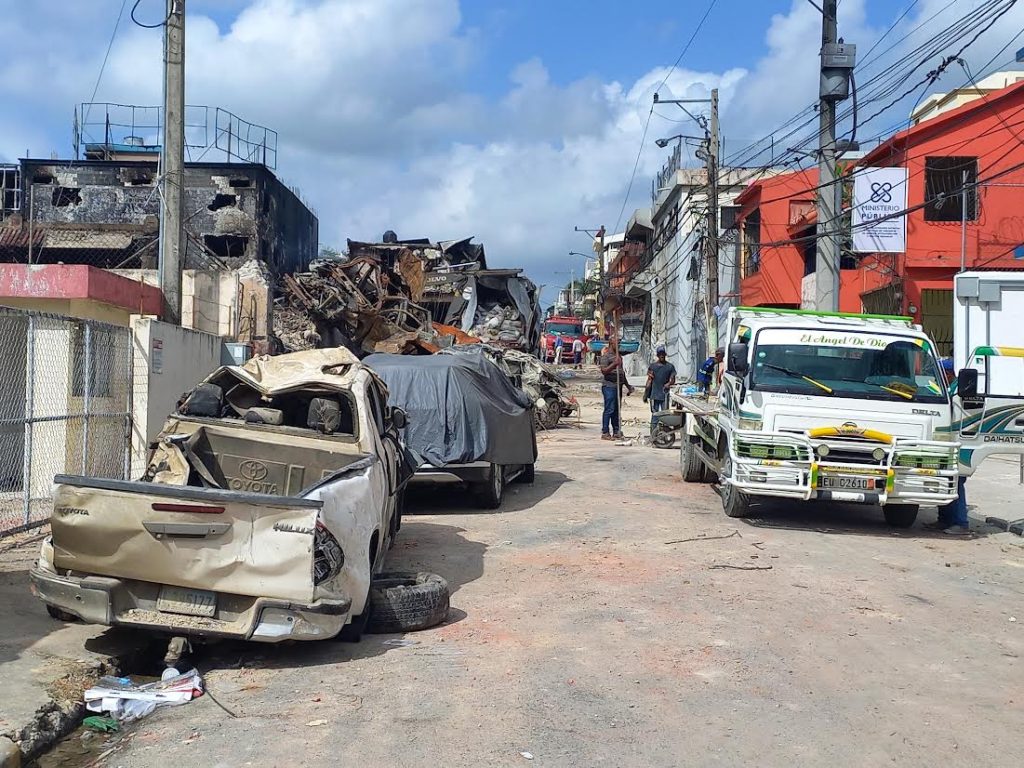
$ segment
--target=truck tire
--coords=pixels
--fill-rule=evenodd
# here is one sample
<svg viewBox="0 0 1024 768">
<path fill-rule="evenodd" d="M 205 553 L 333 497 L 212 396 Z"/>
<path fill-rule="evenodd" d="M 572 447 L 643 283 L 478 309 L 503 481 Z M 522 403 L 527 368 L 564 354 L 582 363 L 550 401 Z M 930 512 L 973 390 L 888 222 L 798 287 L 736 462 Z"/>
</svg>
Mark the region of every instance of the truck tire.
<svg viewBox="0 0 1024 768">
<path fill-rule="evenodd" d="M 725 478 L 729 477 L 732 472 L 732 461 L 727 446 L 722 459 L 722 470 L 720 478 L 720 493 L 725 513 L 729 518 L 744 518 L 750 516 L 750 499 L 748 495 L 739 490 L 732 484 L 725 482 Z"/>
<path fill-rule="evenodd" d="M 79 617 L 64 610 L 48 604 L 46 606 L 46 610 L 50 617 L 61 622 L 70 623 L 79 621 Z"/>
<path fill-rule="evenodd" d="M 688 435 L 683 440 L 680 452 L 681 472 L 682 478 L 685 482 L 692 483 L 696 483 L 703 482 L 705 478 L 704 465 L 699 456 L 696 444 L 692 440 Z"/>
<path fill-rule="evenodd" d="M 887 524 L 892 527 L 901 528 L 908 528 L 912 526 L 916 520 L 919 509 L 918 505 L 908 504 L 888 504 L 883 506 L 883 513 Z"/>
<path fill-rule="evenodd" d="M 501 504 L 503 496 L 504 480 L 504 474 L 502 465 L 492 463 L 489 478 L 486 482 L 475 484 L 473 491 L 481 507 L 488 509 L 497 509 Z"/>
<path fill-rule="evenodd" d="M 370 604 L 372 608 L 367 626 L 367 632 L 380 634 L 421 630 L 441 624 L 447 618 L 450 600 L 450 592 L 447 582 L 441 577 L 433 573 L 419 572 L 415 573 L 381 573 L 372 580 L 370 591 Z"/>
</svg>

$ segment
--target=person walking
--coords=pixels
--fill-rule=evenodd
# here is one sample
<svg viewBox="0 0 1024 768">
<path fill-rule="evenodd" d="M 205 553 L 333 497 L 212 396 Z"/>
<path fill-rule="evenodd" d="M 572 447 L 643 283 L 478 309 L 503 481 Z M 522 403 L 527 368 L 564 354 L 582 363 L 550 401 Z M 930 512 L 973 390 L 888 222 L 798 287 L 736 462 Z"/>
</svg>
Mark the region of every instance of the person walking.
<svg viewBox="0 0 1024 768">
<path fill-rule="evenodd" d="M 617 339 L 609 339 L 602 354 L 599 365 L 602 376 L 602 392 L 604 407 L 602 417 L 602 440 L 622 439 L 620 409 L 621 390 L 624 385 L 627 390 L 627 394 L 632 394 L 633 389 L 626 380 L 621 357 L 618 352 Z"/>
<path fill-rule="evenodd" d="M 712 382 L 715 377 L 715 373 L 718 366 L 724 359 L 724 348 L 719 348 L 713 355 L 708 357 L 700 367 L 697 374 L 696 378 L 698 386 L 703 392 L 705 396 L 709 395 Z"/>
<path fill-rule="evenodd" d="M 656 360 L 649 366 L 647 374 L 647 384 L 645 390 L 645 401 L 650 403 L 652 415 L 651 422 L 651 431 L 653 435 L 656 423 L 656 414 L 664 410 L 667 402 L 669 388 L 676 383 L 676 370 L 673 364 L 667 362 L 667 352 L 665 346 L 658 346 L 656 350 Z"/>
<path fill-rule="evenodd" d="M 564 340 L 560 334 L 556 336 L 555 343 L 554 365 L 559 365 L 561 364 L 564 345 Z"/>
<path fill-rule="evenodd" d="M 572 349 L 574 361 L 574 367 L 577 369 L 582 369 L 582 363 L 584 347 L 584 342 L 579 337 L 575 337 L 572 343 Z"/>
<path fill-rule="evenodd" d="M 969 536 L 970 532 L 967 501 L 965 488 L 966 476 L 958 475 L 957 499 L 938 508 L 938 519 L 933 523 L 925 524 L 924 527 L 933 530 L 937 530 L 952 536 Z M 940 365 L 948 385 L 955 381 L 955 370 L 952 358 L 944 358 L 940 361 Z"/>
</svg>

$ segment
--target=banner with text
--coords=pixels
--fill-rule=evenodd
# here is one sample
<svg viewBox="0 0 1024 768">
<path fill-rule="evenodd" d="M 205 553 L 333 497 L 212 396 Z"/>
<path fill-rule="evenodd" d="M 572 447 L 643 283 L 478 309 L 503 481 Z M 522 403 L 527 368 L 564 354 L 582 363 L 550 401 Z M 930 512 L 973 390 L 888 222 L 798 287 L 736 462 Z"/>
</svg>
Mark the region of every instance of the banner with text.
<svg viewBox="0 0 1024 768">
<path fill-rule="evenodd" d="M 906 213 L 899 213 L 907 209 L 907 189 L 908 173 L 906 168 L 865 168 L 855 172 L 852 206 L 853 251 L 863 253 L 903 253 L 906 249 Z"/>
</svg>

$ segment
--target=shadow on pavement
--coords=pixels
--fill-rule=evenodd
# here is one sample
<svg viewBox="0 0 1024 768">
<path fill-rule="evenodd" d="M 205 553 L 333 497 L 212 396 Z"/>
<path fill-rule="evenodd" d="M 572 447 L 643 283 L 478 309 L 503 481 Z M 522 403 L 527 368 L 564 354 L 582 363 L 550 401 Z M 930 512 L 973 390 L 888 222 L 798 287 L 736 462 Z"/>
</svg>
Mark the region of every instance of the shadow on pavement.
<svg viewBox="0 0 1024 768">
<path fill-rule="evenodd" d="M 464 485 L 457 483 L 439 483 L 410 485 L 406 495 L 405 515 L 429 514 L 433 515 L 450 514 L 458 515 L 469 514 L 497 514 L 521 511 L 535 505 L 555 493 L 569 478 L 560 472 L 538 470 L 533 484 L 514 482 L 506 486 L 501 506 L 495 510 L 481 508 L 475 497 Z"/>
<path fill-rule="evenodd" d="M 768 499 L 751 503 L 751 516 L 741 521 L 755 528 L 815 531 L 820 533 L 884 537 L 923 538 L 940 537 L 946 539 L 956 539 L 943 533 L 921 527 L 926 523 L 931 523 L 937 519 L 937 510 L 933 507 L 922 507 L 914 525 L 909 528 L 897 528 L 886 525 L 881 507 L 861 504 L 813 504 L 780 499 Z M 972 536 L 963 538 L 968 540 L 988 536 L 998 531 L 994 527 L 974 521 L 971 526 Z"/>
</svg>

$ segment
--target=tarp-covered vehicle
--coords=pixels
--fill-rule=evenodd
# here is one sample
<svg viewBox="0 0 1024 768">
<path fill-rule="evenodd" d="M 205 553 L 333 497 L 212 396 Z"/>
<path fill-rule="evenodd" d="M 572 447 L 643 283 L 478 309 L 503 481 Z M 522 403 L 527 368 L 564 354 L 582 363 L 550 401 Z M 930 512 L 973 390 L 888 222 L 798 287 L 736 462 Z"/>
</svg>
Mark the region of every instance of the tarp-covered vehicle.
<svg viewBox="0 0 1024 768">
<path fill-rule="evenodd" d="M 529 395 L 513 386 L 506 375 L 488 359 L 482 350 L 468 350 L 464 353 L 427 356 L 371 355 L 363 361 L 386 381 L 392 403 L 408 413 L 408 424 L 404 431 L 405 445 L 419 461 L 419 469 L 413 479 L 420 481 L 460 481 L 469 485 L 483 506 L 494 509 L 500 506 L 505 485 L 517 479 L 532 483 L 537 453 L 533 402 Z"/>
<path fill-rule="evenodd" d="M 166 423 L 151 452 L 147 470 L 139 482 L 57 476 L 51 535 L 30 578 L 36 593 L 55 614 L 70 614 L 91 623 L 150 629 L 178 636 L 226 637 L 268 642 L 329 638 L 346 628 L 357 635 L 366 614 L 372 574 L 378 571 L 400 524 L 402 487 L 413 469 L 398 438 L 405 414 L 387 406 L 387 389 L 377 376 L 345 349 L 324 349 L 253 359 L 241 367 L 221 367 L 193 391 Z"/>
</svg>

